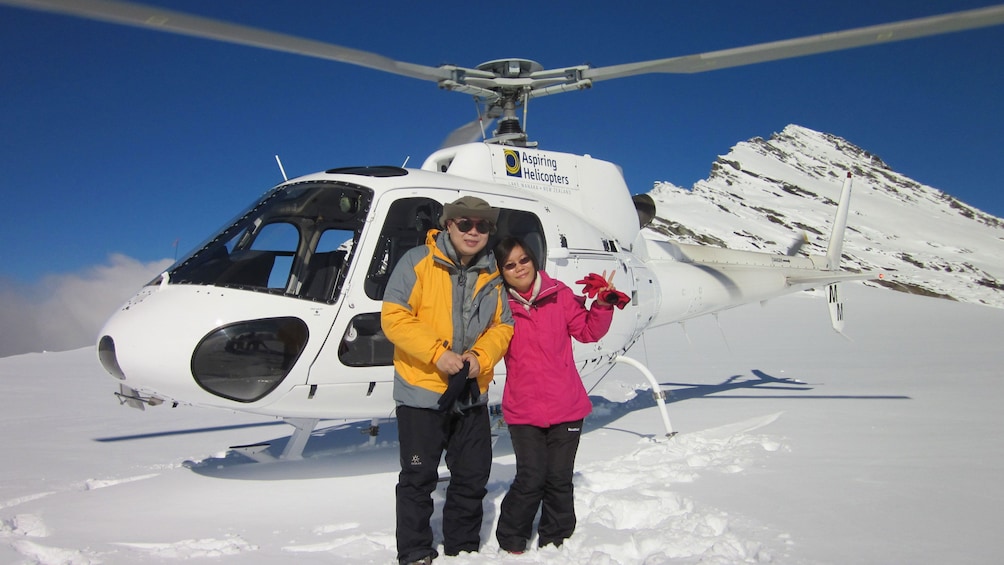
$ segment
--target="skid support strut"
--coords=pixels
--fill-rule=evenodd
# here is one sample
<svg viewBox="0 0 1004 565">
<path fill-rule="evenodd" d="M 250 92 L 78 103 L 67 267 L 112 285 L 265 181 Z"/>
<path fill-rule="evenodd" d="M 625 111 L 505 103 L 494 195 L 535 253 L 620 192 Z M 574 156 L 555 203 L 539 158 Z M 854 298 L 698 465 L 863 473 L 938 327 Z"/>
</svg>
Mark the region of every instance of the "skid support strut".
<svg viewBox="0 0 1004 565">
<path fill-rule="evenodd" d="M 633 367 L 642 373 L 650 383 L 652 387 L 652 392 L 661 414 L 666 431 L 666 438 L 672 438 L 677 432 L 673 431 L 665 401 L 666 394 L 662 390 L 660 385 L 648 368 L 637 360 L 623 356 L 616 356 L 615 362 L 622 363 Z"/>
<path fill-rule="evenodd" d="M 283 418 L 286 423 L 292 425 L 295 429 L 292 435 L 284 448 L 280 458 L 286 460 L 296 460 L 301 459 L 307 441 L 320 419 L 300 418 Z"/>
</svg>

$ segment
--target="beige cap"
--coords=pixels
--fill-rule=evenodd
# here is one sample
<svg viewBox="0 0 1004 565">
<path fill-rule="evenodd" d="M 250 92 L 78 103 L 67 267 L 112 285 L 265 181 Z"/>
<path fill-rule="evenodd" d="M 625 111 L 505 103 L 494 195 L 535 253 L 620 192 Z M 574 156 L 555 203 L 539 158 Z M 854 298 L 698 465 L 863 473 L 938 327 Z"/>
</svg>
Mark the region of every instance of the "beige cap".
<svg viewBox="0 0 1004 565">
<path fill-rule="evenodd" d="M 482 218 L 488 220 L 493 223 L 497 223 L 499 213 L 499 209 L 491 207 L 485 200 L 474 196 L 463 196 L 455 201 L 445 205 L 440 221 L 441 226 L 445 228 L 446 220 L 463 217 L 476 218 Z"/>
</svg>

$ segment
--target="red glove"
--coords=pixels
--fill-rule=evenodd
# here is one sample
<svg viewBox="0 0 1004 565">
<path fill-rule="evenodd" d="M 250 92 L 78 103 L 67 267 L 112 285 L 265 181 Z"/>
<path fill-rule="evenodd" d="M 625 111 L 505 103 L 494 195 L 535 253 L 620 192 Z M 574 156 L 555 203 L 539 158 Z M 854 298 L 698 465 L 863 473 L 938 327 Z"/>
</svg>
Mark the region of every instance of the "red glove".
<svg viewBox="0 0 1004 565">
<path fill-rule="evenodd" d="M 625 294 L 619 291 L 608 288 L 612 285 L 607 279 L 602 276 L 595 273 L 590 273 L 583 279 L 575 282 L 584 285 L 583 294 L 591 298 L 596 298 L 608 304 L 623 309 L 630 302 L 630 298 Z M 601 291 L 603 289 L 609 289 Z"/>
<path fill-rule="evenodd" d="M 609 286 L 608 281 L 598 274 L 590 273 L 583 279 L 575 282 L 578 284 L 584 284 L 583 294 L 593 299 L 601 289 Z"/>
</svg>

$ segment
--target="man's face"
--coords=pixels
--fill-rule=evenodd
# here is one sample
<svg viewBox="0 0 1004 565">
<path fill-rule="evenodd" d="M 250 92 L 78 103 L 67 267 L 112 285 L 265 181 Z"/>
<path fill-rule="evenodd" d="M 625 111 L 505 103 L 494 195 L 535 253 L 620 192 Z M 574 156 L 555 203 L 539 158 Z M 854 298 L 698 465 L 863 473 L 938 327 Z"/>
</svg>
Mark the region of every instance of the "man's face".
<svg viewBox="0 0 1004 565">
<path fill-rule="evenodd" d="M 492 223 L 484 218 L 474 217 L 464 217 L 447 220 L 447 225 L 450 239 L 460 258 L 464 262 L 484 249 L 487 244 L 490 233 L 493 227 Z"/>
</svg>

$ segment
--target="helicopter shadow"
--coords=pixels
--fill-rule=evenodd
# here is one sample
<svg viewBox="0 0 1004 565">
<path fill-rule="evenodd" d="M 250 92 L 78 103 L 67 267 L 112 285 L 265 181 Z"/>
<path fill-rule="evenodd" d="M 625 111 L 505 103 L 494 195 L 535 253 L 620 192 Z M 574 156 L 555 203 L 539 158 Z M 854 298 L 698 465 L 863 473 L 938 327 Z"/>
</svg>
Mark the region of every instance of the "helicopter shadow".
<svg viewBox="0 0 1004 565">
<path fill-rule="evenodd" d="M 279 459 L 282 452 L 292 435 L 278 436 L 256 445 L 268 460 L 256 460 L 242 452 L 243 448 L 233 447 L 222 456 L 216 456 L 196 461 L 186 461 L 183 465 L 197 474 L 218 478 L 256 480 L 296 480 L 358 476 L 385 473 L 396 473 L 400 470 L 397 443 L 397 419 L 379 420 L 379 432 L 374 436 L 371 421 L 330 421 L 326 427 L 323 421 L 311 434 L 299 459 Z"/>
<path fill-rule="evenodd" d="M 775 390 L 790 392 L 808 391 L 813 389 L 806 383 L 796 379 L 774 377 L 755 368 L 751 373 L 754 378 L 744 375 L 733 375 L 718 383 L 708 384 L 669 382 L 661 382 L 660 386 L 665 394 L 665 400 L 667 404 L 711 396 L 720 393 L 740 389 Z M 584 423 L 584 433 L 600 429 L 618 431 L 641 438 L 654 439 L 662 436 L 663 429 L 659 425 L 659 419 L 653 420 L 653 429 L 659 433 L 641 433 L 634 430 L 612 427 L 614 422 L 633 412 L 657 407 L 657 402 L 650 388 L 635 389 L 632 399 L 622 402 L 613 402 L 602 396 L 590 396 L 594 410 Z"/>
<path fill-rule="evenodd" d="M 660 386 L 666 395 L 665 401 L 667 405 L 688 400 L 711 397 L 722 393 L 746 389 L 754 394 L 731 394 L 715 397 L 722 399 L 780 399 L 803 400 L 816 399 L 905 400 L 911 397 L 903 395 L 837 395 L 803 394 L 816 389 L 813 385 L 800 379 L 775 377 L 759 369 L 752 369 L 749 375 L 733 375 L 718 383 L 708 384 L 703 383 L 661 382 Z M 600 429 L 619 431 L 642 438 L 656 439 L 665 436 L 658 420 L 653 420 L 653 429 L 657 433 L 645 434 L 632 430 L 613 427 L 613 423 L 631 412 L 657 407 L 657 402 L 649 387 L 634 390 L 634 397 L 624 402 L 613 402 L 601 396 L 590 396 L 593 406 L 593 412 L 584 422 L 584 433 Z M 761 395 L 760 391 L 772 391 Z"/>
<path fill-rule="evenodd" d="M 666 402 L 673 402 L 702 397 L 707 397 L 717 393 L 742 389 L 761 391 L 779 391 L 793 393 L 815 390 L 810 383 L 798 379 L 774 377 L 757 368 L 750 371 L 754 379 L 748 379 L 741 375 L 734 375 L 717 384 L 701 384 L 668 382 L 660 383 L 660 386 L 682 387 L 671 390 L 671 398 Z M 796 400 L 817 399 L 902 400 L 911 398 L 904 395 L 836 395 L 814 394 L 764 394 L 742 395 L 731 394 L 721 398 L 736 399 L 791 399 Z"/>
</svg>

